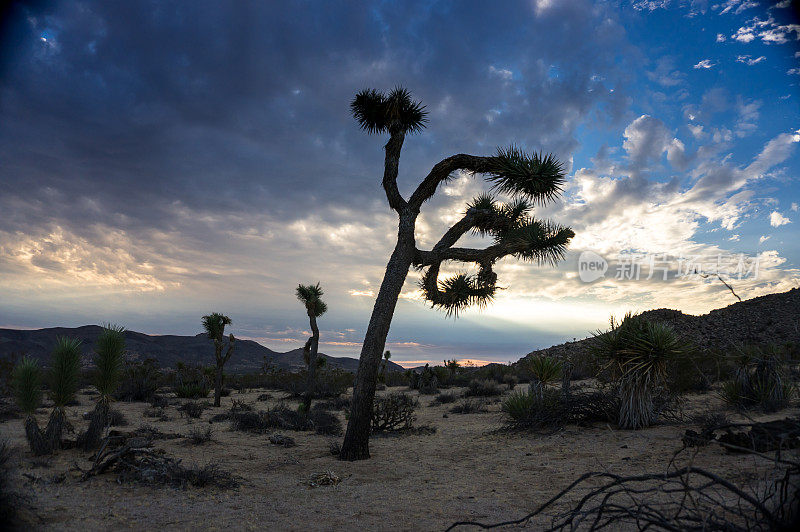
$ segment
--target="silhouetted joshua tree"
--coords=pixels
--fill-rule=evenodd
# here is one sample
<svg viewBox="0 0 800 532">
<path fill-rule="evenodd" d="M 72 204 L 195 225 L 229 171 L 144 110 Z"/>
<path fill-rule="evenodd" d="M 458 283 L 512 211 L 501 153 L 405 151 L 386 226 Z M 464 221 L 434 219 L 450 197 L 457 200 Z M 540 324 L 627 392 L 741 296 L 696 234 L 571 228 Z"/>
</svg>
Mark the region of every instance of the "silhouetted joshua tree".
<svg viewBox="0 0 800 532">
<path fill-rule="evenodd" d="M 296 296 L 299 301 L 304 304 L 309 319 L 312 335 L 309 339 L 306 344 L 305 350 L 308 354 L 308 370 L 306 390 L 304 397 L 303 408 L 305 412 L 309 412 L 315 384 L 316 371 L 318 364 L 317 360 L 319 340 L 320 333 L 317 324 L 316 319 L 324 314 L 327 310 L 327 306 L 322 300 L 323 291 L 319 283 L 315 285 L 298 285 L 296 292 Z"/>
<path fill-rule="evenodd" d="M 39 426 L 35 416 L 36 410 L 41 406 L 42 396 L 42 374 L 39 362 L 35 359 L 26 356 L 14 366 L 12 377 L 13 389 L 18 405 L 25 415 L 24 425 L 26 438 L 32 453 L 37 456 L 49 453 L 51 449 L 49 444 Z"/>
<path fill-rule="evenodd" d="M 52 356 L 52 364 L 49 387 L 50 395 L 54 405 L 45 432 L 45 438 L 52 449 L 57 449 L 61 447 L 62 435 L 65 427 L 70 427 L 65 411 L 65 406 L 74 399 L 80 383 L 81 355 L 81 340 L 59 336 Z"/>
<path fill-rule="evenodd" d="M 224 356 L 222 354 L 225 347 L 224 338 L 224 330 L 226 325 L 231 325 L 232 321 L 230 317 L 215 312 L 209 315 L 203 316 L 202 323 L 208 337 L 214 341 L 216 368 L 215 379 L 214 406 L 219 408 L 221 401 L 221 395 L 224 376 L 223 372 L 225 363 L 230 359 L 235 346 L 235 336 L 231 333 L 228 338 L 227 349 Z"/>
<path fill-rule="evenodd" d="M 549 203 L 560 194 L 565 179 L 564 166 L 552 156 L 540 154 L 527 155 L 515 146 L 498 150 L 494 156 L 453 155 L 437 163 L 407 200 L 400 194 L 397 181 L 400 154 L 406 134 L 422 131 L 427 121 L 424 106 L 413 100 L 406 89 L 397 88 L 386 94 L 371 88 L 358 93 L 351 103 L 352 115 L 367 133 L 389 134 L 389 139 L 385 146 L 385 163 L 382 183 L 390 207 L 399 215 L 398 239 L 387 266 L 363 343 L 353 395 L 352 409 L 340 455 L 345 461 L 369 458 L 369 437 L 372 406 L 381 358 L 397 300 L 411 266 L 425 271 L 420 284 L 423 294 L 433 307 L 442 309 L 449 315 L 456 316 L 469 306 L 483 307 L 491 301 L 497 287 L 493 265 L 501 258 L 511 256 L 539 263 L 553 264 L 562 259 L 569 241 L 574 235 L 572 230 L 531 216 L 532 206 Z M 495 192 L 506 194 L 514 199 L 508 204 L 499 203 L 491 194 L 483 194 L 469 203 L 463 217 L 448 230 L 430 251 L 417 250 L 415 239 L 415 224 L 423 203 L 434 195 L 439 185 L 450 180 L 459 171 L 485 175 Z M 441 265 L 444 260 L 476 264 L 479 269 L 477 275 L 459 274 L 444 280 L 438 280 Z M 463 235 L 471 231 L 494 238 L 493 244 L 483 249 L 454 247 Z"/>
</svg>

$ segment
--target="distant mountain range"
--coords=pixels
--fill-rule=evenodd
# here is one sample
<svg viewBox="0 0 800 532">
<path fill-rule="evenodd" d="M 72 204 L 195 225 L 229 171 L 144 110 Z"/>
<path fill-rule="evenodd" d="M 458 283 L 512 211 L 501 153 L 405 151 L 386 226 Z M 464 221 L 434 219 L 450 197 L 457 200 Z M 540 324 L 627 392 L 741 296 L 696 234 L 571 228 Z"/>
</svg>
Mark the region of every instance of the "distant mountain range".
<svg viewBox="0 0 800 532">
<path fill-rule="evenodd" d="M 162 368 L 174 368 L 177 363 L 212 365 L 214 361 L 214 345 L 203 332 L 195 336 L 149 335 L 133 331 L 125 331 L 126 357 L 134 360 L 155 359 Z M 64 336 L 80 339 L 83 343 L 83 358 L 87 365 L 91 359 L 93 346 L 102 329 L 94 324 L 75 328 L 50 328 L 31 330 L 0 329 L 0 358 L 25 354 L 38 359 L 47 364 L 57 337 Z M 274 351 L 254 341 L 237 339 L 234 353 L 226 366 L 227 371 L 238 373 L 258 371 L 266 361 L 281 369 L 298 369 L 304 367 L 302 347 L 283 353 Z M 326 359 L 329 366 L 355 372 L 360 361 L 349 357 L 333 357 L 320 353 Z M 389 361 L 389 371 L 404 371 L 402 367 Z"/>
</svg>

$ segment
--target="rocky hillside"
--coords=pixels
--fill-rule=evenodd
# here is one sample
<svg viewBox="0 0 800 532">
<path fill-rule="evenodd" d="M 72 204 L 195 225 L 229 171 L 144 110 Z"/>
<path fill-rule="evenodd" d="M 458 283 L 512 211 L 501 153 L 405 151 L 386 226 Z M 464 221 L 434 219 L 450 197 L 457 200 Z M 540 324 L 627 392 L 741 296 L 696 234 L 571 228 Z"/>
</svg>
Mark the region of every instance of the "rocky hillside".
<svg viewBox="0 0 800 532">
<path fill-rule="evenodd" d="M 179 360 L 188 364 L 212 365 L 214 359 L 213 345 L 206 335 L 186 336 L 165 335 L 153 336 L 133 331 L 126 331 L 126 355 L 129 359 L 138 360 L 153 357 L 163 367 L 172 369 Z M 92 348 L 101 330 L 99 326 L 89 325 L 75 328 L 52 328 L 29 330 L 0 329 L 0 358 L 26 354 L 36 358 L 46 364 L 58 336 L 65 336 L 82 339 L 84 363 L 88 364 L 92 356 Z M 226 370 L 233 372 L 245 372 L 258 371 L 265 360 L 280 369 L 296 369 L 304 366 L 302 348 L 283 353 L 273 351 L 252 340 L 237 340 L 235 352 L 226 366 Z M 346 357 L 332 357 L 319 353 L 328 360 L 330 366 L 354 372 L 358 366 L 358 359 Z M 390 362 L 390 371 L 403 371 L 402 367 Z"/>
<path fill-rule="evenodd" d="M 783 344 L 789 342 L 800 343 L 800 289 L 796 288 L 787 292 L 767 295 L 736 303 L 700 316 L 689 315 L 677 310 L 665 309 L 650 310 L 641 314 L 647 318 L 668 323 L 686 338 L 702 349 L 727 349 L 734 345 L 746 343 L 763 344 Z M 525 356 L 547 355 L 557 357 L 579 357 L 587 352 L 591 338 L 533 351 Z"/>
</svg>

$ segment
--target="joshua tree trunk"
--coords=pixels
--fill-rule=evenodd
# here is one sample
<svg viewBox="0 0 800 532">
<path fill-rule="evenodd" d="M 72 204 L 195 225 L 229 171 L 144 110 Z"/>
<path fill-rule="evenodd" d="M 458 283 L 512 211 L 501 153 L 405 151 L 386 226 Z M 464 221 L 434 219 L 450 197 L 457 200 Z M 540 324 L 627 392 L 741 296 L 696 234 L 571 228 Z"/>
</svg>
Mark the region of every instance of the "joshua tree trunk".
<svg viewBox="0 0 800 532">
<path fill-rule="evenodd" d="M 228 348 L 225 357 L 222 356 L 222 352 L 224 345 L 221 339 L 215 339 L 215 349 L 216 369 L 215 380 L 214 403 L 215 408 L 221 406 L 221 396 L 224 378 L 224 372 L 223 374 L 224 365 L 229 359 L 232 353 L 234 347 L 235 341 L 233 334 L 229 334 Z"/>
<path fill-rule="evenodd" d="M 34 455 L 39 456 L 47 454 L 51 451 L 51 449 L 46 438 L 42 433 L 34 416 L 32 415 L 28 415 L 25 421 L 25 431 L 27 440 L 31 451 Z"/>
<path fill-rule="evenodd" d="M 319 338 L 320 334 L 316 319 L 313 313 L 309 312 L 310 326 L 312 331 L 312 335 L 310 345 L 308 371 L 306 389 L 303 406 L 305 412 L 308 413 L 310 410 L 312 399 L 314 394 L 318 352 Z"/>
<path fill-rule="evenodd" d="M 61 441 L 64 428 L 68 423 L 63 408 L 56 407 L 52 412 L 45 430 L 45 434 L 44 436 L 50 447 L 53 450 L 61 448 Z"/>
<path fill-rule="evenodd" d="M 344 440 L 339 457 L 343 460 L 359 460 L 369 458 L 369 438 L 373 404 L 376 386 L 377 375 L 396 304 L 413 259 L 415 249 L 414 228 L 417 213 L 407 211 L 401 214 L 398 242 L 387 265 L 386 272 L 377 297 L 361 351 L 359 366 L 354 384 L 352 408 Z"/>
<path fill-rule="evenodd" d="M 96 448 L 100 445 L 103 433 L 108 424 L 109 410 L 109 406 L 108 401 L 101 398 L 95 407 L 91 415 L 89 427 L 79 440 L 80 445 L 86 450 L 91 450 Z"/>
<path fill-rule="evenodd" d="M 218 356 L 217 361 L 215 379 L 214 404 L 215 407 L 219 407 L 221 404 L 221 395 L 223 384 L 223 364 Z"/>
</svg>

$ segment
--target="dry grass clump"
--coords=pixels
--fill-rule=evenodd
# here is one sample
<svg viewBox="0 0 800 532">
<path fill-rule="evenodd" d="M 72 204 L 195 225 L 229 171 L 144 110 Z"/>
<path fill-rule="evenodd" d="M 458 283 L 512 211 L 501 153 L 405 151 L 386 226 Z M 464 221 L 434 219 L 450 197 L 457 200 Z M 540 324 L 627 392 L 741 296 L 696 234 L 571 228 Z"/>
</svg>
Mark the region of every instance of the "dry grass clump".
<svg viewBox="0 0 800 532">
<path fill-rule="evenodd" d="M 795 388 L 790 380 L 786 362 L 780 351 L 773 346 L 765 349 L 752 346 L 738 348 L 735 370 L 731 379 L 722 383 L 721 396 L 726 402 L 742 410 L 758 408 L 766 412 L 774 412 L 787 406 L 795 393 Z"/>
<path fill-rule="evenodd" d="M 118 483 L 133 483 L 151 485 L 159 485 L 185 489 L 189 485 L 197 487 L 217 487 L 223 489 L 238 487 L 238 482 L 231 473 L 220 468 L 217 464 L 210 462 L 203 466 L 182 466 L 181 461 L 169 457 L 146 454 L 141 456 L 133 455 L 120 459 L 116 467 Z"/>
<path fill-rule="evenodd" d="M 323 409 L 312 409 L 307 415 L 299 411 L 291 409 L 281 404 L 265 411 L 246 411 L 230 412 L 228 418 L 231 422 L 231 427 L 235 430 L 260 434 L 264 434 L 275 429 L 300 431 L 313 430 L 319 434 L 334 435 L 341 435 L 343 430 L 340 420 L 333 414 Z"/>
<path fill-rule="evenodd" d="M 194 427 L 189 430 L 187 437 L 187 442 L 193 445 L 199 445 L 211 441 L 213 438 L 213 431 L 210 427 L 202 428 L 198 427 Z"/>
<path fill-rule="evenodd" d="M 437 406 L 443 404 L 448 404 L 456 402 L 459 396 L 456 392 L 451 391 L 449 392 L 441 392 L 433 399 L 429 405 L 430 407 Z"/>
<path fill-rule="evenodd" d="M 459 403 L 453 406 L 450 410 L 451 413 L 458 414 L 483 413 L 488 412 L 488 409 L 485 400 L 478 398 L 466 398 Z"/>
<path fill-rule="evenodd" d="M 200 418 L 204 410 L 210 406 L 208 402 L 204 401 L 201 402 L 197 401 L 188 401 L 179 407 L 178 411 L 184 414 L 190 418 L 196 419 Z"/>
</svg>

